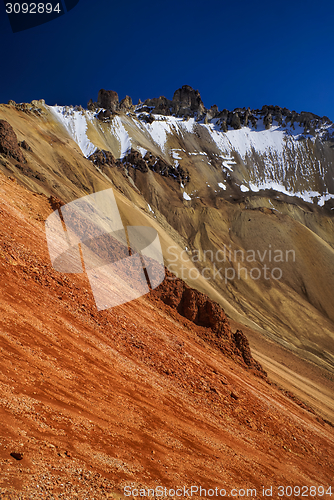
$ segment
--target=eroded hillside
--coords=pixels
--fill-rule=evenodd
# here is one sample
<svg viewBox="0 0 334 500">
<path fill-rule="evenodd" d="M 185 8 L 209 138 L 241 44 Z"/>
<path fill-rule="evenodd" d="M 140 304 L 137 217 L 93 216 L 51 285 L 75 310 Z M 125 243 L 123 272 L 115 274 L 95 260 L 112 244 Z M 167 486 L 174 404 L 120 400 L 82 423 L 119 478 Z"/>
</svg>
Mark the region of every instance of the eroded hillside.
<svg viewBox="0 0 334 500">
<path fill-rule="evenodd" d="M 115 189 L 125 223 L 153 226 L 160 233 L 166 266 L 175 274 L 222 305 L 228 316 L 329 372 L 333 371 L 334 319 L 332 293 L 334 286 L 333 154 L 332 127 L 330 120 L 307 113 L 297 114 L 288 110 L 269 106 L 256 110 L 219 111 L 215 108 L 205 109 L 198 93 L 187 87 L 175 93 L 173 100 L 158 98 L 134 106 L 128 97 L 119 104 L 117 93 L 101 92 L 97 103 L 89 102 L 89 111 L 76 107 L 48 107 L 41 101 L 19 105 L 14 103 L 0 106 L 0 118 L 5 121 L 4 134 L 10 136 L 0 155 L 2 171 L 34 191 L 57 197 L 64 203 L 111 186 Z"/>
<path fill-rule="evenodd" d="M 206 488 L 255 488 L 259 493 L 264 487 L 283 485 L 330 486 L 333 476 L 334 433 L 332 427 L 299 401 L 270 384 L 250 355 L 245 338 L 232 327 L 222 310 L 205 296 L 177 281 L 167 282 L 154 293 L 122 306 L 98 312 L 85 274 L 67 275 L 57 272 L 51 267 L 45 236 L 44 221 L 54 208 L 55 200 L 27 190 L 0 173 L 0 273 L 1 396 L 0 401 L 0 498 L 30 500 L 34 498 L 124 498 L 124 487 L 138 488 L 162 486 L 169 488 L 196 485 Z"/>
</svg>

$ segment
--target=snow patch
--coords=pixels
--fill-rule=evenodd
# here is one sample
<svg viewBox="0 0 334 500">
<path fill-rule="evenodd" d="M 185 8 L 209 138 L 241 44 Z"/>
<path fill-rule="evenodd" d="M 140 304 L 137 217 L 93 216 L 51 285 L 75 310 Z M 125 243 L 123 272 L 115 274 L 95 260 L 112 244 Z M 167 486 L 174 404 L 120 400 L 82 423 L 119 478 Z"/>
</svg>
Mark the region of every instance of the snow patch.
<svg viewBox="0 0 334 500">
<path fill-rule="evenodd" d="M 71 137 L 77 144 L 85 157 L 88 157 L 96 151 L 96 146 L 87 138 L 87 119 L 92 120 L 94 116 L 92 112 L 76 110 L 67 106 L 49 106 L 49 109 L 56 118 L 65 128 Z"/>
<path fill-rule="evenodd" d="M 120 117 L 119 116 L 115 116 L 112 120 L 110 126 L 111 131 L 113 134 L 118 140 L 120 144 L 121 153 L 120 154 L 120 159 L 123 159 L 126 154 L 128 153 L 131 148 L 131 139 L 122 122 Z"/>
<path fill-rule="evenodd" d="M 171 151 L 171 155 L 173 159 L 180 160 L 182 159 L 182 156 L 181 158 L 178 152 L 183 150 L 179 149 L 172 149 Z"/>
<path fill-rule="evenodd" d="M 222 183 L 218 183 L 218 186 L 223 189 L 226 190 L 226 185 L 225 185 Z"/>
<path fill-rule="evenodd" d="M 192 200 L 191 199 L 191 197 L 185 192 L 183 192 L 183 198 L 188 201 Z"/>
<path fill-rule="evenodd" d="M 249 181 L 249 186 L 251 191 L 256 192 L 257 192 L 261 189 L 258 186 L 250 182 Z"/>
<path fill-rule="evenodd" d="M 331 199 L 334 199 L 334 194 L 326 193 L 321 195 L 318 191 L 306 190 L 301 191 L 303 192 L 298 192 L 288 191 L 285 187 L 278 183 L 273 181 L 267 180 L 256 184 L 250 182 L 249 185 L 251 190 L 255 192 L 261 189 L 265 190 L 269 190 L 271 189 L 289 196 L 294 196 L 298 197 L 302 199 L 306 202 L 313 203 L 315 198 L 317 198 L 317 202 L 319 206 L 324 206 L 325 202 Z"/>
<path fill-rule="evenodd" d="M 223 166 L 232 172 L 233 172 L 233 170 L 231 166 L 232 165 L 236 164 L 233 157 L 223 157 Z"/>
<path fill-rule="evenodd" d="M 139 151 L 143 158 L 146 154 L 147 152 L 147 150 L 139 146 L 137 146 L 137 150 Z"/>
<path fill-rule="evenodd" d="M 286 131 L 279 126 L 273 126 L 267 131 L 264 126 L 262 130 L 259 123 L 257 131 L 248 127 L 243 127 L 237 130 L 229 130 L 225 132 L 220 131 L 214 123 L 209 124 L 204 124 L 201 126 L 206 127 L 213 141 L 219 150 L 223 153 L 234 151 L 238 152 L 241 157 L 245 159 L 247 153 L 250 153 L 254 149 L 261 154 L 267 153 L 268 151 L 273 150 L 279 153 L 282 153 L 284 144 L 284 139 L 286 135 Z"/>
</svg>

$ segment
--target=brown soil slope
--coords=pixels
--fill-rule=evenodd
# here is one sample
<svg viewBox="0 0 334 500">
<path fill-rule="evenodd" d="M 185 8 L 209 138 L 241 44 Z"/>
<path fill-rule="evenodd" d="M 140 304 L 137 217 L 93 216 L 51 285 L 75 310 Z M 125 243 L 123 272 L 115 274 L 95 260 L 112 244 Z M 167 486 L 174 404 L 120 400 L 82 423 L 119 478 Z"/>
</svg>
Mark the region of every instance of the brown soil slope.
<svg viewBox="0 0 334 500">
<path fill-rule="evenodd" d="M 251 488 L 274 487 L 273 498 L 277 497 L 277 485 L 329 486 L 333 478 L 334 431 L 332 426 L 297 404 L 260 377 L 233 353 L 223 352 L 209 338 L 213 330 L 189 320 L 161 300 L 158 295 L 143 298 L 107 311 L 97 312 L 85 275 L 66 275 L 55 272 L 50 265 L 44 233 L 44 221 L 52 210 L 45 196 L 33 194 L 0 174 L 0 349 L 0 497 L 5 499 L 62 498 L 98 499 L 121 496 L 125 486 L 168 487 L 197 485 L 214 488 Z"/>
</svg>

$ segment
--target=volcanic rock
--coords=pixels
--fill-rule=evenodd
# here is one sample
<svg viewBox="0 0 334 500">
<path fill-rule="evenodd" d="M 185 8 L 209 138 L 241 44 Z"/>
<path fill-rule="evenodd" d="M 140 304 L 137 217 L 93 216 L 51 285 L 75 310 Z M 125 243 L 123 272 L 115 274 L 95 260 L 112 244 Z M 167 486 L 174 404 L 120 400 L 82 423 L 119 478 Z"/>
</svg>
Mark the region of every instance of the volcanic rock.
<svg viewBox="0 0 334 500">
<path fill-rule="evenodd" d="M 8 122 L 4 120 L 0 120 L 0 153 L 13 158 L 20 162 L 24 163 L 25 161 L 24 157 L 22 153 L 18 144 L 17 137 L 12 127 Z"/>
<path fill-rule="evenodd" d="M 233 335 L 227 316 L 219 304 L 213 301 L 203 293 L 191 288 L 183 281 L 176 277 L 166 269 L 166 277 L 159 287 L 151 292 L 153 296 L 158 298 L 174 309 L 176 309 L 179 314 L 195 324 L 202 327 L 201 334 L 202 338 L 207 342 L 215 346 L 225 354 L 238 360 L 245 366 L 254 370 L 259 375 L 265 378 L 267 375 L 260 364 L 253 358 L 250 349 L 248 340 L 241 330 L 237 330 Z"/>
<path fill-rule="evenodd" d="M 263 120 L 264 124 L 266 129 L 269 130 L 272 124 L 273 119 L 271 114 L 269 111 L 265 116 Z"/>
<path fill-rule="evenodd" d="M 159 114 L 163 115 L 168 116 L 172 113 L 171 112 L 170 110 L 172 105 L 172 102 L 165 97 L 161 95 L 158 99 L 154 99 L 151 105 L 155 106 L 152 112 L 154 114 Z"/>
<path fill-rule="evenodd" d="M 31 153 L 32 149 L 31 148 L 25 140 L 24 140 L 20 142 L 19 145 L 21 147 L 27 151 L 30 151 Z"/>
<path fill-rule="evenodd" d="M 234 113 L 233 114 L 231 120 L 231 126 L 235 129 L 240 129 L 241 127 L 241 121 L 238 112 Z"/>
<path fill-rule="evenodd" d="M 138 116 L 139 119 L 146 122 L 147 123 L 151 124 L 152 123 L 155 121 L 154 116 L 150 115 L 152 114 L 146 115 L 147 114 L 142 114 Z"/>
<path fill-rule="evenodd" d="M 95 110 L 98 106 L 96 102 L 92 102 L 94 101 L 91 99 L 90 99 L 87 104 L 87 109 L 92 111 L 96 111 Z"/>
<path fill-rule="evenodd" d="M 103 108 L 113 110 L 111 111 L 116 111 L 116 109 L 118 109 L 119 104 L 119 100 L 118 95 L 115 91 L 109 90 L 101 89 L 98 94 L 98 98 L 97 102 L 98 106 Z"/>
<path fill-rule="evenodd" d="M 110 121 L 111 116 L 113 115 L 113 111 L 110 109 L 105 109 L 107 110 L 102 110 L 98 113 L 97 118 L 101 121 Z"/>
<path fill-rule="evenodd" d="M 128 155 L 124 157 L 123 162 L 125 164 L 129 164 L 134 167 L 137 168 L 142 172 L 147 172 L 148 170 L 147 162 L 138 151 L 131 149 L 131 150 Z"/>
<path fill-rule="evenodd" d="M 97 149 L 92 155 L 90 155 L 88 159 L 93 162 L 96 166 L 100 167 L 103 166 L 107 166 L 111 167 L 116 166 L 116 162 L 114 157 L 110 151 Z"/>
<path fill-rule="evenodd" d="M 196 112 L 199 119 L 205 114 L 205 108 L 198 90 L 194 90 L 190 85 L 184 85 L 179 89 L 175 91 L 173 98 L 173 112 L 178 116 L 193 116 Z"/>
<path fill-rule="evenodd" d="M 121 110 L 130 110 L 134 108 L 131 97 L 127 96 L 125 98 L 121 100 L 120 105 L 121 106 L 119 106 Z"/>
</svg>

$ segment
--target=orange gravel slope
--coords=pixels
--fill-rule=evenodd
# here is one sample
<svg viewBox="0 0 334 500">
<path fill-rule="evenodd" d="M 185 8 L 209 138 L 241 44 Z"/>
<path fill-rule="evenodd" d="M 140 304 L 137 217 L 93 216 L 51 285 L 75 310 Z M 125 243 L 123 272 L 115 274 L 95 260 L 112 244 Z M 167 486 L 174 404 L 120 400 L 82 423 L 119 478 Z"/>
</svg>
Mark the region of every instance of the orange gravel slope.
<svg viewBox="0 0 334 500">
<path fill-rule="evenodd" d="M 281 485 L 330 486 L 334 476 L 334 430 L 330 424 L 298 405 L 267 381 L 225 355 L 199 335 L 198 327 L 156 298 L 145 297 L 107 311 L 97 312 L 86 275 L 64 275 L 53 270 L 49 261 L 43 223 L 52 210 L 45 196 L 34 194 L 0 174 L 0 350 L 0 499 L 86 499 L 119 498 L 124 496 L 124 487 L 168 487 L 197 485 L 206 488 L 225 488 L 228 495 L 231 488 L 256 488 L 260 498 L 263 487 L 273 486 L 273 498 L 278 498 L 277 487 Z M 312 498 L 331 498 L 317 495 Z"/>
</svg>

